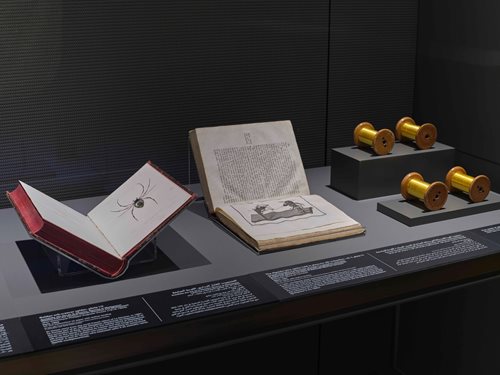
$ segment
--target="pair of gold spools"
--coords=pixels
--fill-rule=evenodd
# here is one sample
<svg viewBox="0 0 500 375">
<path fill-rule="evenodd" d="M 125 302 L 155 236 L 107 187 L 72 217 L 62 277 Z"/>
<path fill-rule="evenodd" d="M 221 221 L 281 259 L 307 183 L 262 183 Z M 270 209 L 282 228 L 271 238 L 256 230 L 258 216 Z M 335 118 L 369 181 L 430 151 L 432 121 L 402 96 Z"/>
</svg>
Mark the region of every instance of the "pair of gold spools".
<svg viewBox="0 0 500 375">
<path fill-rule="evenodd" d="M 354 142 L 359 147 L 371 147 L 376 155 L 385 155 L 391 152 L 396 139 L 402 142 L 414 141 L 416 145 L 419 149 L 428 149 L 434 144 L 437 138 L 437 128 L 432 124 L 428 123 L 418 126 L 412 118 L 408 117 L 404 117 L 396 123 L 395 135 L 390 129 L 383 129 L 376 131 L 373 125 L 368 122 L 363 122 L 357 125 L 354 131 Z"/>
<path fill-rule="evenodd" d="M 465 169 L 459 166 L 455 166 L 449 170 L 446 176 L 445 183 L 438 181 L 431 183 L 425 182 L 421 174 L 416 172 L 412 172 L 406 175 L 401 182 L 401 194 L 406 200 L 418 199 L 422 201 L 427 209 L 432 211 L 441 209 L 446 203 L 448 196 L 448 192 L 454 192 L 459 191 L 467 194 L 470 200 L 475 203 L 483 201 L 489 193 L 490 189 L 490 181 L 488 177 L 484 175 L 479 175 L 475 177 L 467 175 Z"/>
<path fill-rule="evenodd" d="M 475 177 L 467 175 L 466 170 L 458 165 L 449 170 L 446 176 L 445 183 L 438 181 L 431 183 L 425 182 L 421 174 L 414 172 L 407 174 L 401 182 L 401 195 L 408 200 L 417 199 L 422 201 L 427 209 L 432 211 L 441 209 L 446 203 L 448 196 L 448 192 L 454 192 L 459 191 L 467 194 L 470 200 L 475 203 L 483 201 L 489 193 L 491 184 L 488 176 L 480 175 Z M 395 135 L 390 129 L 383 129 L 376 131 L 373 125 L 368 122 L 362 122 L 354 129 L 354 142 L 359 147 L 371 147 L 376 155 L 385 155 L 391 152 L 396 139 L 402 142 L 414 141 L 418 149 L 428 149 L 434 144 L 437 138 L 437 128 L 432 124 L 428 123 L 418 126 L 411 117 L 404 117 L 396 123 Z"/>
</svg>

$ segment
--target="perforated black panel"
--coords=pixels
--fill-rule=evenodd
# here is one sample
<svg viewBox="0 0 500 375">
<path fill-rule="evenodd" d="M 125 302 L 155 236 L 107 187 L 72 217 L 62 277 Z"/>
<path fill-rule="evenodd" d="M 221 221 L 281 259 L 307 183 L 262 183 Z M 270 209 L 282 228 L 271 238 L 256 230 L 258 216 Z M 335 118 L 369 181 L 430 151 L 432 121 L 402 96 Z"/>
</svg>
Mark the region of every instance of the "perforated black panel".
<svg viewBox="0 0 500 375">
<path fill-rule="evenodd" d="M 376 128 L 389 128 L 393 130 L 399 118 L 413 114 L 413 101 L 418 0 L 332 0 L 331 21 L 330 62 L 328 110 L 327 157 L 330 157 L 329 148 L 353 144 L 353 130 L 358 123 L 364 121 L 372 122 Z"/>
<path fill-rule="evenodd" d="M 496 176 L 500 171 L 500 146 L 498 148 L 500 107 L 498 103 L 500 88 L 500 25 L 497 18 L 500 13 L 500 2 L 490 1 L 485 2 L 469 0 L 443 1 L 420 0 L 419 40 L 418 49 L 416 91 L 416 116 L 422 121 L 434 122 L 438 128 L 440 139 L 470 156 L 478 156 L 478 160 L 469 162 L 471 166 L 482 164 L 480 158 L 497 165 Z M 479 167 L 478 172 L 483 173 Z"/>
<path fill-rule="evenodd" d="M 105 1 L 73 0 L 20 1 L 4 0 L 0 4 L 0 191 L 11 189 L 19 178 L 58 199 L 110 193 L 149 158 L 183 182 L 188 182 L 188 152 L 187 133 L 190 128 L 203 126 L 290 119 L 294 125 L 305 167 L 323 165 L 326 116 L 328 33 L 328 0 L 262 0 L 258 1 L 152 0 Z M 2 193 L 0 207 L 8 203 Z"/>
</svg>

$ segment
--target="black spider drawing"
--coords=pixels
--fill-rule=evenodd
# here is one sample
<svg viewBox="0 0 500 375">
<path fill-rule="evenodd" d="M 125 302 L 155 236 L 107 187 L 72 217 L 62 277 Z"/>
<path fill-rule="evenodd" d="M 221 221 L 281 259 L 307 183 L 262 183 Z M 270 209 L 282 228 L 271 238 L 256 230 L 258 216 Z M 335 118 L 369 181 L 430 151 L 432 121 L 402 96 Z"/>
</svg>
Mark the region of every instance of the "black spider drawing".
<svg viewBox="0 0 500 375">
<path fill-rule="evenodd" d="M 139 221 L 135 215 L 134 210 L 144 207 L 146 200 L 150 200 L 158 204 L 155 198 L 149 196 L 155 186 L 151 186 L 151 182 L 149 178 L 148 182 L 147 187 L 141 183 L 136 183 L 141 187 L 141 191 L 140 196 L 136 198 L 129 204 L 121 204 L 117 198 L 117 205 L 121 208 L 117 210 L 112 210 L 112 212 L 120 212 L 120 216 L 130 211 L 133 218 L 137 221 Z"/>
</svg>

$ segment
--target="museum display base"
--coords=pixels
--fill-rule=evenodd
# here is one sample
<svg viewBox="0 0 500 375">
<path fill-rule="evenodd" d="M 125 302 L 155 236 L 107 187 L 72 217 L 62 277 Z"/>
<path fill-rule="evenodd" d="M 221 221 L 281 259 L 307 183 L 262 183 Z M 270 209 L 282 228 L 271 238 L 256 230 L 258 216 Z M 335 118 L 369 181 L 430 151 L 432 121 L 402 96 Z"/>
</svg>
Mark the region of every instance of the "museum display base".
<svg viewBox="0 0 500 375">
<path fill-rule="evenodd" d="M 395 143 L 393 150 L 390 154 L 379 156 L 374 154 L 370 148 L 359 148 L 355 146 L 336 148 L 332 149 L 331 174 L 330 187 L 355 199 L 359 200 L 395 194 L 399 193 L 400 182 L 407 173 L 415 171 L 423 175 L 426 181 L 440 181 L 444 179 L 449 169 L 454 166 L 455 148 L 436 142 L 432 148 L 425 150 L 417 150 L 413 144 Z"/>
<path fill-rule="evenodd" d="M 15 242 L 40 292 L 46 293 L 114 282 L 174 271 L 198 266 L 209 263 L 188 242 L 168 226 L 159 236 L 157 240 L 151 242 L 130 261 L 129 267 L 123 276 L 117 279 L 110 279 L 104 278 L 79 264 L 61 255 L 37 241 L 30 239 Z M 184 257 L 191 258 L 185 261 Z"/>
<path fill-rule="evenodd" d="M 500 208 L 500 195 L 495 193 L 491 192 L 485 201 L 474 203 L 470 202 L 465 194 L 461 193 L 457 193 L 449 194 L 444 208 L 436 211 L 428 211 L 421 201 L 414 200 L 408 201 L 402 198 L 379 202 L 377 205 L 377 210 L 394 219 L 408 226 L 415 226 L 470 215 L 496 210 Z"/>
<path fill-rule="evenodd" d="M 60 277 L 70 277 L 91 272 L 90 270 L 76 262 L 41 244 L 41 246 L 45 254 L 52 264 L 57 270 Z M 135 256 L 131 259 L 129 268 L 138 264 L 148 263 L 156 261 L 162 252 L 161 249 L 158 248 L 156 238 L 150 242 Z"/>
</svg>

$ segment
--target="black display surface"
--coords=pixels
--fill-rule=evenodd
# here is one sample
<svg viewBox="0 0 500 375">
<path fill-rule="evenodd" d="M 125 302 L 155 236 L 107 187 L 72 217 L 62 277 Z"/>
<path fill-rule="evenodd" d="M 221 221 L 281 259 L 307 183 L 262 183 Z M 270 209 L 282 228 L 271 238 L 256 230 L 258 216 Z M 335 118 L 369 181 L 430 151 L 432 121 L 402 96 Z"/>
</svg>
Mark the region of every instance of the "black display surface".
<svg viewBox="0 0 500 375">
<path fill-rule="evenodd" d="M 67 276 L 61 276 L 58 272 L 57 265 L 52 262 L 52 258 L 59 256 L 52 250 L 47 248 L 35 240 L 25 240 L 16 242 L 16 243 L 41 293 L 49 293 L 62 290 L 71 289 L 112 282 L 117 280 L 107 279 L 99 276 L 74 262 L 68 264 Z M 180 268 L 174 263 L 159 248 L 155 260 L 149 260 L 148 257 L 153 250 L 154 245 L 150 243 L 132 260 L 128 270 L 119 280 L 148 276 L 159 273 L 174 271 Z"/>
<path fill-rule="evenodd" d="M 0 358 L 3 357 L 10 356 L 32 351 L 33 347 L 26 333 L 25 328 L 20 319 L 16 318 L 14 319 L 4 320 L 0 320 Z"/>
<path fill-rule="evenodd" d="M 256 274 L 255 278 L 275 294 L 280 300 L 284 300 L 308 294 L 325 292 L 371 281 L 393 277 L 477 257 L 500 252 L 500 226 L 494 226 L 416 241 L 364 252 L 345 257 L 335 258 L 288 267 Z"/>
<path fill-rule="evenodd" d="M 69 309 L 34 315 L 21 318 L 22 324 L 28 334 L 31 344 L 35 351 L 61 345 L 80 342 L 102 337 L 113 335 L 149 328 L 160 325 L 173 323 L 177 321 L 196 318 L 208 315 L 222 313 L 252 306 L 278 301 L 251 277 L 246 276 L 237 278 L 224 280 L 172 290 L 168 290 L 148 295 L 127 298 Z M 4 339 L 4 355 L 15 354 L 9 345 L 8 341 Z M 0 341 L 2 336 L 0 324 Z"/>
<path fill-rule="evenodd" d="M 88 321 L 81 327 L 77 321 L 51 323 L 57 330 L 67 324 L 86 334 L 73 338 L 65 330 L 61 341 L 57 331 L 45 333 L 45 328 L 39 328 L 45 337 L 45 345 L 61 349 L 35 352 L 27 356 L 16 357 L 7 352 L 5 361 L 0 361 L 0 371 L 10 368 L 19 369 L 28 358 L 49 373 L 125 359 L 162 350 L 175 353 L 191 348 L 205 347 L 205 343 L 234 338 L 244 338 L 254 333 L 319 319 L 323 316 L 338 317 L 348 308 L 363 312 L 367 304 L 390 300 L 397 304 L 401 296 L 430 288 L 447 288 L 445 281 L 465 284 L 469 278 L 496 271 L 495 265 L 500 256 L 496 240 L 492 241 L 482 232 L 471 238 L 480 244 L 464 250 L 469 242 L 461 240 L 449 250 L 451 244 L 443 242 L 434 248 L 420 244 L 432 239 L 449 237 L 451 233 L 466 234 L 473 226 L 484 227 L 491 233 L 498 224 L 497 212 L 481 213 L 473 221 L 466 217 L 410 228 L 375 210 L 378 199 L 355 201 L 329 188 L 329 167 L 306 170 L 312 192 L 323 196 L 367 228 L 365 235 L 298 248 L 259 256 L 222 231 L 209 219 L 200 202 L 181 213 L 170 226 L 176 237 L 161 232 L 157 244 L 179 268 L 178 270 L 94 285 L 42 294 L 14 241 L 30 239 L 13 210 L 0 210 L 0 231 L 4 242 L 0 242 L 0 296 L 5 303 L 0 304 L 0 320 L 25 319 L 32 324 L 42 325 L 40 317 L 45 316 L 50 322 L 59 312 L 72 312 L 96 306 L 95 326 Z M 97 197 L 70 202 L 72 208 L 83 212 L 101 198 Z M 52 360 L 61 350 L 70 358 L 65 363 Z M 110 352 L 106 350 L 110 342 L 120 349 Z M 136 346 L 136 340 L 142 340 L 144 345 Z M 389 250 L 401 246 L 405 251 Z M 97 357 L 92 355 L 97 351 L 101 354 Z"/>
<path fill-rule="evenodd" d="M 338 257 L 260 272 L 253 274 L 149 294 L 24 317 L 20 320 L 0 322 L 0 355 L 7 356 L 32 350 L 37 350 L 109 336 L 211 315 L 224 313 L 249 307 L 297 298 L 306 295 L 317 294 L 398 276 L 482 256 L 500 252 L 500 225 L 487 227 L 401 244 L 342 257 Z M 24 338 L 28 333 L 29 341 Z"/>
<path fill-rule="evenodd" d="M 161 323 L 160 319 L 141 297 L 133 297 L 104 303 L 78 307 L 74 309 L 51 312 L 22 318 L 22 323 L 35 350 L 45 349 L 54 346 L 79 342 L 91 339 L 130 331 L 138 329 L 149 328 Z"/>
<path fill-rule="evenodd" d="M 374 258 L 368 253 L 361 253 L 350 256 L 330 259 L 319 262 L 315 262 L 303 264 L 292 267 L 288 267 L 261 273 L 253 276 L 275 294 L 281 301 L 292 297 L 327 291 L 391 276 L 395 274 L 394 270 Z"/>
<path fill-rule="evenodd" d="M 241 277 L 216 281 L 211 283 L 189 286 L 189 287 L 156 293 L 144 296 L 149 305 L 157 312 L 159 317 L 164 323 L 168 323 L 210 315 L 277 301 L 275 297 L 250 276 L 243 276 Z"/>
</svg>

